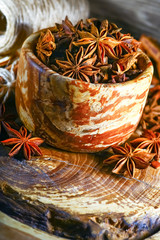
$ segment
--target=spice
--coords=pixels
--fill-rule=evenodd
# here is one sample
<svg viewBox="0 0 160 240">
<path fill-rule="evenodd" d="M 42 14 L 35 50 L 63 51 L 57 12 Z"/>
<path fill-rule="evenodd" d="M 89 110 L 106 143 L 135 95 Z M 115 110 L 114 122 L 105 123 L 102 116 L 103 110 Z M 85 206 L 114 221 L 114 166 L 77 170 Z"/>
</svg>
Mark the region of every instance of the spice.
<svg viewBox="0 0 160 240">
<path fill-rule="evenodd" d="M 76 46 L 88 45 L 86 51 L 86 57 L 90 57 L 97 49 L 97 55 L 99 59 L 103 64 L 104 62 L 105 53 L 107 53 L 107 56 L 113 58 L 113 59 L 117 59 L 116 53 L 115 53 L 114 49 L 119 43 L 117 40 L 111 37 L 107 37 L 108 29 L 108 22 L 105 21 L 105 27 L 103 23 L 103 20 L 100 27 L 100 33 L 97 27 L 95 26 L 93 22 L 92 21 L 90 32 L 86 31 L 78 31 L 78 32 L 80 39 L 76 42 L 72 43 Z M 103 25 L 103 29 L 102 27 Z"/>
<path fill-rule="evenodd" d="M 11 133 L 13 137 L 3 141 L 0 141 L 4 144 L 2 145 L 14 145 L 14 146 L 9 153 L 10 158 L 11 157 L 18 154 L 18 153 L 21 149 L 23 146 L 23 151 L 25 159 L 30 160 L 32 154 L 33 155 L 42 155 L 42 153 L 39 147 L 38 146 L 44 142 L 41 138 L 35 137 L 31 138 L 31 132 L 27 137 L 27 130 L 26 128 L 22 126 L 19 131 L 16 130 L 7 125 L 7 129 L 10 135 Z"/>
<path fill-rule="evenodd" d="M 160 125 L 160 104 L 159 106 L 157 99 L 155 98 L 151 98 L 153 99 L 149 99 L 148 102 L 145 107 L 142 115 L 141 121 L 141 125 L 143 129 L 150 129 L 154 127 L 155 126 L 156 126 Z"/>
<path fill-rule="evenodd" d="M 42 32 L 41 33 L 40 38 L 39 36 L 38 42 L 36 48 L 38 57 L 45 63 L 47 63 L 48 59 L 48 57 L 50 57 L 52 53 L 52 49 L 53 51 L 56 47 L 55 41 L 54 37 L 49 29 L 48 29 L 46 33 Z"/>
<path fill-rule="evenodd" d="M 152 161 L 151 164 L 152 167 L 156 169 L 160 167 L 160 162 L 156 161 Z"/>
<path fill-rule="evenodd" d="M 83 80 L 89 82 L 90 82 L 89 77 L 87 76 L 91 76 L 99 72 L 99 68 L 98 68 L 92 65 L 95 63 L 97 57 L 94 55 L 93 57 L 86 60 L 83 47 L 81 47 L 75 57 L 67 50 L 66 51 L 67 60 L 69 61 L 64 61 L 56 60 L 56 62 L 59 66 L 64 72 L 63 75 L 77 79 Z"/>
<path fill-rule="evenodd" d="M 113 83 L 127 81 L 136 77 L 142 70 L 137 62 L 141 53 L 139 50 L 140 43 L 129 34 L 125 34 L 121 33 L 121 28 L 118 28 L 116 24 L 110 23 L 106 20 L 101 21 L 97 19 L 87 19 L 85 23 L 81 20 L 75 25 L 72 24 L 67 17 L 61 24 L 57 24 L 52 28 L 48 29 L 46 34 L 41 32 L 36 48 L 37 56 L 49 67 L 62 75 L 74 78 L 81 81 L 85 81 L 91 83 Z M 50 37 L 46 39 L 47 33 Z"/>
<path fill-rule="evenodd" d="M 143 150 L 139 148 L 133 149 L 131 145 L 127 143 L 125 143 L 125 146 L 118 146 L 112 147 L 114 155 L 104 160 L 104 163 L 107 164 L 111 164 L 117 162 L 117 163 L 113 169 L 112 172 L 117 174 L 122 173 L 127 169 L 127 171 L 130 177 L 134 177 L 135 175 L 135 170 L 136 168 L 140 169 L 144 169 L 148 167 L 150 165 L 150 161 L 152 160 L 155 155 L 155 154 L 148 153 L 146 150 Z"/>
<path fill-rule="evenodd" d="M 151 130 L 144 130 L 144 131 L 141 137 L 139 138 L 134 139 L 136 140 L 131 141 L 131 143 L 132 145 L 142 149 L 146 149 L 149 153 L 154 153 L 155 155 L 154 159 L 158 160 L 160 156 L 160 133 L 158 132 L 154 132 Z"/>
</svg>

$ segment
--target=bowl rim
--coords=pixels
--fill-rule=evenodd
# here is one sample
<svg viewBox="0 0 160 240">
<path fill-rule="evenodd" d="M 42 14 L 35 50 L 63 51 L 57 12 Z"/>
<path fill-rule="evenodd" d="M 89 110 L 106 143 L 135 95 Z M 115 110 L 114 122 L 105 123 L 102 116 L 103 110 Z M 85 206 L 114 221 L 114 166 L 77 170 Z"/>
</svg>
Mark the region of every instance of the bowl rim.
<svg viewBox="0 0 160 240">
<path fill-rule="evenodd" d="M 153 71 L 154 71 L 152 62 L 148 56 L 140 49 L 138 50 L 141 52 L 140 56 L 143 57 L 146 63 L 146 67 L 142 73 L 141 73 L 135 78 L 131 80 L 119 83 L 90 83 L 76 79 L 70 77 L 64 76 L 53 70 L 46 65 L 34 54 L 33 49 L 31 46 L 38 38 L 41 32 L 46 30 L 49 29 L 50 29 L 51 31 L 52 27 L 48 28 L 45 28 L 31 34 L 24 42 L 21 49 L 21 54 L 23 51 L 27 52 L 28 56 L 34 61 L 34 64 L 35 66 L 43 68 L 46 72 L 48 72 L 50 76 L 57 76 L 61 77 L 61 81 L 76 82 L 78 82 L 85 85 L 92 86 L 102 87 L 113 86 L 111 87 L 120 86 L 126 86 L 126 85 L 141 81 L 144 76 L 149 74 L 149 73 L 153 75 Z"/>
</svg>

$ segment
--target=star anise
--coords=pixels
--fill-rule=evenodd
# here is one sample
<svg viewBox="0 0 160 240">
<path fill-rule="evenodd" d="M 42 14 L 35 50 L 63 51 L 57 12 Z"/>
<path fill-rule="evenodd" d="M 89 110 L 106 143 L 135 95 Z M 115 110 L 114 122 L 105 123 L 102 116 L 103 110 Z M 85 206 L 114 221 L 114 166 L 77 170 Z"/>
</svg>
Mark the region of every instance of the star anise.
<svg viewBox="0 0 160 240">
<path fill-rule="evenodd" d="M 110 35 L 113 35 L 121 31 L 122 29 L 123 28 L 119 28 L 115 23 L 109 23 L 108 26 L 108 31 Z"/>
<path fill-rule="evenodd" d="M 81 30 L 85 27 L 85 23 L 84 25 L 83 20 L 78 21 L 76 25 L 74 26 L 70 20 L 69 20 L 67 16 L 66 17 L 64 21 L 62 21 L 62 25 L 64 32 L 64 34 L 62 34 L 63 40 L 64 38 L 68 38 L 70 39 L 69 50 L 70 52 L 72 49 L 72 45 L 73 41 L 77 38 L 78 34 L 78 29 Z"/>
<path fill-rule="evenodd" d="M 136 52 L 138 47 L 140 46 L 140 42 L 136 40 L 132 37 L 131 36 L 130 34 L 122 34 L 121 32 L 117 32 L 115 35 L 115 39 L 119 41 L 119 43 L 115 48 L 116 53 L 119 59 L 122 55 L 123 51 L 123 48 L 127 53 Z"/>
<path fill-rule="evenodd" d="M 118 174 L 124 172 L 124 171 L 126 168 L 128 172 L 130 177 L 134 177 L 135 175 L 135 168 L 141 169 L 145 169 L 146 168 L 150 165 L 150 161 L 152 160 L 155 155 L 155 154 L 148 153 L 146 150 L 138 149 L 140 148 L 133 149 L 131 145 L 127 143 L 126 142 L 124 147 L 120 146 L 118 146 L 112 147 L 114 153 L 115 154 L 110 157 L 104 160 L 104 163 L 107 164 L 111 164 L 117 162 L 117 163 L 112 171 L 114 173 Z"/>
<path fill-rule="evenodd" d="M 13 137 L 3 141 L 0 142 L 5 145 L 15 145 L 11 150 L 9 153 L 10 158 L 11 157 L 18 154 L 18 153 L 23 146 L 23 150 L 25 159 L 30 160 L 32 154 L 33 155 L 42 155 L 42 153 L 39 147 L 38 146 L 44 142 L 41 138 L 37 137 L 35 137 L 31 138 L 31 132 L 27 137 L 27 130 L 26 128 L 22 126 L 19 131 L 16 130 L 12 128 L 8 125 L 7 127 L 8 131 Z"/>
<path fill-rule="evenodd" d="M 108 82 L 109 76 L 110 70 L 111 72 L 112 64 L 108 64 L 107 62 L 104 64 L 100 63 L 102 62 L 97 62 L 95 66 L 101 70 L 96 74 L 93 75 L 93 83 L 103 83 Z"/>
<path fill-rule="evenodd" d="M 141 137 L 139 138 L 137 138 L 131 141 L 131 143 L 133 146 L 137 146 L 138 148 L 145 149 L 150 153 L 154 153 L 155 154 L 155 158 L 157 161 L 160 157 L 160 133 L 158 132 L 154 132 L 151 130 L 144 130 L 144 131 Z"/>
<path fill-rule="evenodd" d="M 160 98 L 160 85 L 155 85 L 157 86 L 152 87 L 149 92 L 149 97 L 152 98 L 156 99 L 158 101 Z"/>
<path fill-rule="evenodd" d="M 95 63 L 97 58 L 96 55 L 91 58 L 87 59 L 84 58 L 84 55 L 85 56 L 83 47 L 80 47 L 79 51 L 78 52 L 75 57 L 67 50 L 66 49 L 66 53 L 67 61 L 64 61 L 56 60 L 56 62 L 62 70 L 63 71 L 63 75 L 66 76 L 76 79 L 82 80 L 85 81 L 90 82 L 90 78 L 88 77 L 92 76 L 100 71 L 98 67 L 93 66 Z"/>
<path fill-rule="evenodd" d="M 147 129 L 150 128 L 150 129 L 154 127 L 154 128 L 159 125 L 160 125 L 160 105 L 158 103 L 156 98 L 152 98 L 148 100 L 143 112 L 140 123 L 143 129 Z"/>
<path fill-rule="evenodd" d="M 142 53 L 138 52 L 132 52 L 134 53 L 127 54 L 122 57 L 124 58 L 121 58 L 115 62 L 114 62 L 112 71 L 117 74 L 119 75 L 120 73 L 120 75 L 125 73 L 126 72 L 137 62 L 137 57 Z"/>
<path fill-rule="evenodd" d="M 46 33 L 42 32 L 41 33 L 39 38 L 38 41 L 36 48 L 37 52 L 37 56 L 45 63 L 47 63 L 47 62 L 53 51 L 56 48 L 55 39 L 53 35 L 49 29 L 48 28 Z"/>
<path fill-rule="evenodd" d="M 111 78 L 112 79 L 107 82 L 115 83 L 119 83 L 124 82 L 128 80 L 129 80 L 129 76 L 128 78 L 125 73 L 122 74 L 112 75 Z"/>
<path fill-rule="evenodd" d="M 138 57 L 141 53 L 138 50 L 140 43 L 129 34 L 123 34 L 116 24 L 107 22 L 109 20 L 100 20 L 93 18 L 88 19 L 84 23 L 82 19 L 74 26 L 67 16 L 61 24 L 56 24 L 50 31 L 53 35 L 49 41 L 54 42 L 54 47 L 51 43 L 51 49 L 44 50 L 41 43 L 46 34 L 42 32 L 37 45 L 38 55 L 51 69 L 60 74 L 66 76 L 71 77 L 78 80 L 78 79 L 92 83 L 111 83 L 124 82 L 132 79 L 136 77 L 144 70 L 140 68 Z M 48 47 L 47 43 L 44 42 L 44 47 Z M 53 55 L 53 48 L 56 47 Z"/>
<path fill-rule="evenodd" d="M 151 164 L 152 167 L 156 169 L 160 167 L 160 162 L 156 161 L 152 161 Z"/>
<path fill-rule="evenodd" d="M 90 57 L 97 49 L 97 54 L 102 63 L 104 63 L 104 58 L 106 53 L 108 57 L 115 59 L 117 59 L 116 52 L 115 54 L 114 47 L 117 46 L 119 43 L 119 41 L 118 41 L 112 37 L 108 37 L 107 35 L 108 31 L 108 26 L 106 23 L 106 29 L 104 26 L 104 22 L 102 21 L 101 25 L 104 27 L 100 27 L 100 33 L 98 29 L 94 24 L 94 23 L 91 24 L 91 28 L 90 32 L 84 31 L 78 31 L 80 38 L 77 42 L 73 42 L 73 43 L 75 46 L 88 45 L 87 49 L 86 50 L 86 57 Z"/>
</svg>

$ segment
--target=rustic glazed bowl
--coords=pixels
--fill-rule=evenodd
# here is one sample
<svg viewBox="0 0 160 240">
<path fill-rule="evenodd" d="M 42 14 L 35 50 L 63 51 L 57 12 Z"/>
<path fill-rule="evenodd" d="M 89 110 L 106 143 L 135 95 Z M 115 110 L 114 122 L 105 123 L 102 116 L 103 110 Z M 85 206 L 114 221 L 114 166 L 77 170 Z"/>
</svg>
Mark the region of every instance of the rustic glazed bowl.
<svg viewBox="0 0 160 240">
<path fill-rule="evenodd" d="M 94 152 L 102 150 L 114 144 L 119 144 L 127 140 L 134 131 L 140 119 L 146 100 L 153 73 L 153 67 L 149 58 L 144 54 L 139 56 L 138 63 L 144 71 L 139 76 L 132 80 L 124 83 L 108 84 L 94 84 L 81 81 L 62 76 L 56 73 L 43 64 L 34 54 L 35 45 L 39 35 L 39 32 L 30 36 L 24 43 L 21 52 L 17 79 L 16 92 L 16 102 L 17 110 L 22 121 L 28 130 L 41 137 L 50 145 L 66 150 L 80 152 Z"/>
</svg>

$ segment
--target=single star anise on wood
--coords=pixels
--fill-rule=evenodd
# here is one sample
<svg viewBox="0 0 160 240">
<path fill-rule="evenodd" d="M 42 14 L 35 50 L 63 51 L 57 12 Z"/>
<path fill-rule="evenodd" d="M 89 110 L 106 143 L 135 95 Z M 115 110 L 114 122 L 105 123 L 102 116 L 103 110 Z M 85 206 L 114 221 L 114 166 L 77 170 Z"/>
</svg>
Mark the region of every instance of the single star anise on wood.
<svg viewBox="0 0 160 240">
<path fill-rule="evenodd" d="M 146 168 L 150 165 L 150 161 L 152 160 L 155 155 L 155 154 L 148 153 L 146 150 L 138 149 L 140 148 L 133 149 L 131 145 L 127 143 L 126 142 L 124 147 L 120 146 L 118 146 L 112 147 L 114 153 L 115 154 L 110 157 L 104 160 L 104 163 L 107 164 L 111 164 L 117 162 L 117 163 L 112 171 L 114 173 L 118 174 L 123 172 L 127 169 L 128 172 L 130 177 L 134 177 L 135 175 L 135 168 L 141 169 L 145 169 Z"/>
<path fill-rule="evenodd" d="M 53 35 L 49 29 L 48 29 L 46 33 L 42 32 L 41 33 L 39 38 L 37 44 L 36 48 L 38 57 L 43 61 L 41 62 L 47 63 L 48 60 L 51 55 L 53 50 L 56 48 L 55 39 Z"/>
<path fill-rule="evenodd" d="M 84 31 L 78 31 L 78 33 L 81 39 L 80 38 L 77 42 L 73 42 L 73 43 L 75 46 L 88 45 L 87 49 L 86 50 L 86 57 L 90 57 L 97 49 L 97 55 L 101 62 L 104 63 L 104 58 L 106 54 L 109 58 L 117 59 L 116 52 L 115 54 L 114 47 L 117 46 L 119 43 L 119 41 L 118 41 L 112 37 L 108 37 L 107 35 L 108 31 L 108 26 L 106 23 L 106 28 L 104 28 L 104 23 L 103 21 L 101 24 L 103 27 L 100 27 L 101 31 L 99 32 L 98 28 L 92 23 L 90 32 Z"/>
<path fill-rule="evenodd" d="M 144 131 L 141 137 L 139 138 L 137 138 L 131 141 L 131 143 L 132 145 L 142 149 L 146 149 L 149 153 L 153 153 L 155 154 L 155 158 L 157 161 L 160 157 L 160 133 L 158 132 L 154 132 L 151 130 L 144 130 Z"/>
<path fill-rule="evenodd" d="M 27 130 L 26 128 L 22 126 L 19 131 L 16 130 L 7 125 L 7 127 L 9 134 L 13 136 L 13 137 L 3 141 L 1 141 L 3 145 L 15 145 L 11 150 L 9 153 L 10 158 L 11 157 L 18 154 L 18 153 L 21 149 L 23 146 L 23 150 L 25 159 L 30 160 L 32 154 L 33 155 L 42 155 L 42 153 L 39 147 L 38 146 L 44 142 L 41 138 L 37 137 L 35 137 L 31 138 L 31 132 L 27 137 Z"/>
<path fill-rule="evenodd" d="M 79 51 L 78 52 L 75 57 L 67 50 L 66 49 L 66 53 L 67 61 L 64 61 L 56 60 L 56 62 L 62 70 L 64 76 L 73 77 L 71 78 L 82 80 L 88 82 L 90 82 L 90 78 L 89 77 L 93 76 L 93 75 L 98 73 L 100 70 L 100 69 L 94 66 L 93 66 L 96 61 L 97 58 L 96 55 L 91 58 L 87 59 L 84 58 L 84 55 L 85 56 L 83 47 L 80 47 Z"/>
</svg>

